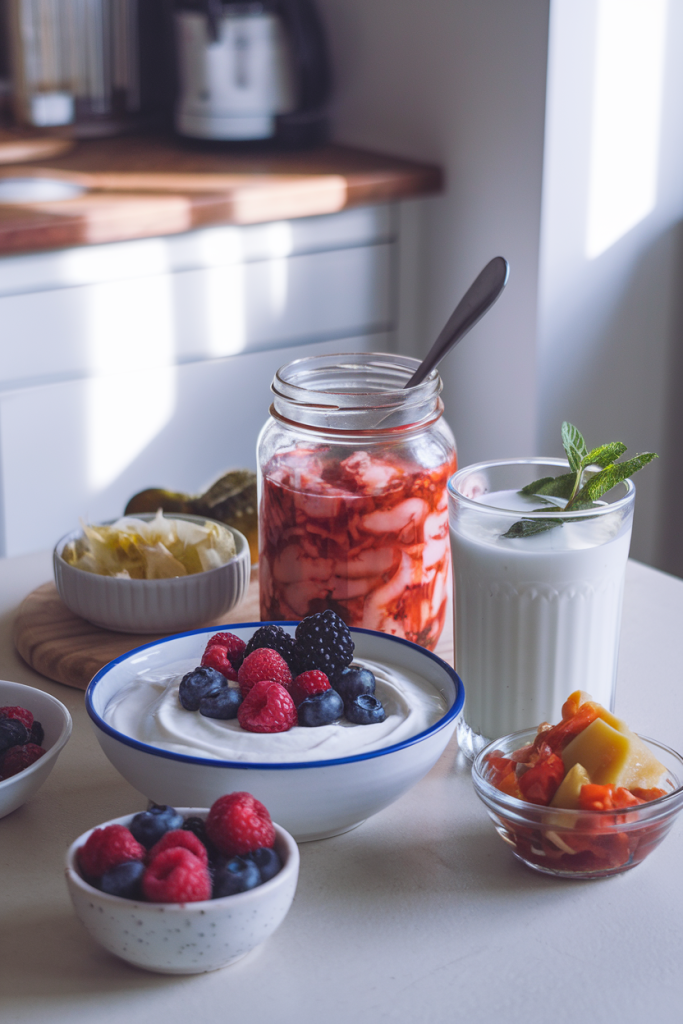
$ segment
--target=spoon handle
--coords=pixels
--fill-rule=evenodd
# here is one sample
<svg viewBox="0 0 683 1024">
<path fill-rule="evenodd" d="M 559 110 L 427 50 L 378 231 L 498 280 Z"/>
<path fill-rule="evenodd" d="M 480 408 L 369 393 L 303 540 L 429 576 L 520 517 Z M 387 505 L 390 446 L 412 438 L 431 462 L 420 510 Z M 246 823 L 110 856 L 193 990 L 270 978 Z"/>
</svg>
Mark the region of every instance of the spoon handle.
<svg viewBox="0 0 683 1024">
<path fill-rule="evenodd" d="M 450 350 L 469 331 L 497 300 L 507 282 L 509 274 L 509 265 L 503 257 L 498 256 L 492 259 L 483 269 L 458 304 L 427 355 L 404 388 L 416 387 L 433 370 Z"/>
</svg>

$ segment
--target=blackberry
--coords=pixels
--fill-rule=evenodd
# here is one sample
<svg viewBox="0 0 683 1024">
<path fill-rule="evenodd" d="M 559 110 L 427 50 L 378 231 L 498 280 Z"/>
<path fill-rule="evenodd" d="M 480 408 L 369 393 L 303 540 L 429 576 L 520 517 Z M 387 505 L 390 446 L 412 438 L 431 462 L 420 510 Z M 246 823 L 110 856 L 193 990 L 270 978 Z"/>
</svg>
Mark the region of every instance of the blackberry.
<svg viewBox="0 0 683 1024">
<path fill-rule="evenodd" d="M 182 830 L 192 832 L 208 849 L 210 845 L 206 833 L 205 823 L 204 819 L 197 816 L 189 816 L 184 821 L 181 827 Z"/>
<path fill-rule="evenodd" d="M 244 659 L 255 650 L 261 648 L 269 648 L 278 652 L 288 664 L 290 670 L 294 670 L 296 660 L 295 651 L 295 639 L 280 626 L 269 623 L 257 629 L 248 642 L 244 654 Z"/>
<path fill-rule="evenodd" d="M 35 719 L 31 727 L 30 738 L 30 742 L 42 747 L 44 737 L 44 730 L 41 723 Z"/>
<path fill-rule="evenodd" d="M 303 619 L 296 627 L 296 654 L 299 672 L 315 669 L 322 671 L 331 679 L 352 661 L 354 645 L 349 628 L 335 611 L 327 609 Z"/>
</svg>

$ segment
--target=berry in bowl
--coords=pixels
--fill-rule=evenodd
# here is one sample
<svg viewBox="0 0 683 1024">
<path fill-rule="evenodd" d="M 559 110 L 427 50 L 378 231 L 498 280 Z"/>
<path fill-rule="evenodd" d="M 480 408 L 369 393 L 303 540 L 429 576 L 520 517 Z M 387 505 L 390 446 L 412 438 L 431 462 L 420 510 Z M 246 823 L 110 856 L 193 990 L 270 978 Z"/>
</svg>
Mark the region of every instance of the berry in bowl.
<svg viewBox="0 0 683 1024">
<path fill-rule="evenodd" d="M 168 518 L 159 511 L 156 515 L 144 514 L 94 526 L 86 526 L 63 537 L 54 548 L 53 561 L 55 583 L 61 599 L 73 613 L 102 628 L 129 633 L 172 633 L 197 627 L 220 619 L 243 600 L 249 584 L 251 562 L 248 542 L 240 532 L 224 524 L 202 517 L 177 513 Z"/>
<path fill-rule="evenodd" d="M 349 629 L 331 609 L 294 623 L 230 625 L 217 634 L 205 629 L 149 644 L 109 664 L 94 677 L 86 696 L 86 705 L 102 749 L 119 772 L 146 797 L 160 804 L 207 805 L 228 789 L 248 790 L 271 809 L 272 815 L 300 841 L 325 838 L 353 828 L 397 799 L 433 767 L 448 743 L 464 701 L 464 688 L 451 667 L 423 648 L 397 637 L 362 629 Z"/>
<path fill-rule="evenodd" d="M 0 680 L 0 817 L 7 815 L 19 807 L 35 794 L 51 772 L 61 751 L 71 735 L 72 721 L 68 710 L 62 703 L 50 695 L 33 687 L 13 682 Z"/>
<path fill-rule="evenodd" d="M 640 864 L 666 836 L 683 805 L 683 758 L 665 745 L 635 734 L 625 723 L 581 691 L 576 691 L 564 703 L 561 722 L 553 726 L 544 723 L 535 731 L 517 732 L 490 744 L 479 753 L 471 767 L 474 786 L 502 839 L 511 847 L 515 857 L 536 871 L 561 877 L 580 879 L 600 878 L 619 873 Z"/>
<path fill-rule="evenodd" d="M 137 966 L 160 973 L 177 974 L 202 973 L 231 965 L 269 937 L 284 920 L 295 894 L 300 858 L 294 838 L 272 821 L 266 808 L 248 792 L 225 794 L 208 809 L 152 805 L 149 810 L 113 820 L 83 834 L 70 846 L 66 859 L 66 881 L 76 913 L 93 938 L 112 953 Z"/>
</svg>

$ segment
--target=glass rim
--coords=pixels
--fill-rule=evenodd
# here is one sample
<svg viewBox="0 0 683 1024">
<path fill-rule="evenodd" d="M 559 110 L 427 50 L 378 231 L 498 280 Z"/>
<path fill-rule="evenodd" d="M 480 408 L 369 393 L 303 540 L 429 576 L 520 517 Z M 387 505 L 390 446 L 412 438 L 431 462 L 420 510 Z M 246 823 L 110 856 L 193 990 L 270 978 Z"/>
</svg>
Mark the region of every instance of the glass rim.
<svg viewBox="0 0 683 1024">
<path fill-rule="evenodd" d="M 481 513 L 515 519 L 548 519 L 577 520 L 590 519 L 622 510 L 634 502 L 636 489 L 634 482 L 630 477 L 620 483 L 626 487 L 626 494 L 612 503 L 607 503 L 588 509 L 566 511 L 559 508 L 552 508 L 526 511 L 501 508 L 484 503 L 468 497 L 458 490 L 456 482 L 466 474 L 484 470 L 494 467 L 525 465 L 531 466 L 540 465 L 569 469 L 569 462 L 565 459 L 546 457 L 521 458 L 490 460 L 461 467 L 449 480 L 447 486 L 448 494 L 467 507 Z"/>
<path fill-rule="evenodd" d="M 525 745 L 524 741 L 531 742 L 537 734 L 536 729 L 524 729 L 489 742 L 475 757 L 471 767 L 471 775 L 476 792 L 487 805 L 494 805 L 497 812 L 528 819 L 540 818 L 552 812 L 573 823 L 588 815 L 595 816 L 598 821 L 602 815 L 603 820 L 616 813 L 614 809 L 594 810 L 563 808 L 537 804 L 512 796 L 498 789 L 486 778 L 485 761 L 488 756 L 503 745 L 517 744 Z M 635 815 L 632 821 L 620 823 L 619 828 L 625 830 L 636 828 L 648 820 L 669 814 L 683 802 L 683 782 L 657 799 L 623 809 L 622 813 Z M 683 770 L 683 756 L 673 748 L 660 741 L 642 734 L 635 733 L 645 744 L 655 748 L 676 762 L 679 770 Z M 673 769 L 665 765 L 667 775 L 673 774 Z"/>
<path fill-rule="evenodd" d="M 349 352 L 305 357 L 292 361 L 278 368 L 271 384 L 271 389 L 277 398 L 297 406 L 332 411 L 364 410 L 369 406 L 376 408 L 418 404 L 438 396 L 442 388 L 442 382 L 437 369 L 432 370 L 422 382 L 411 388 L 404 387 L 420 364 L 420 359 L 393 353 L 369 352 Z M 327 373 L 361 370 L 367 375 L 373 370 L 394 372 L 397 379 L 397 387 L 391 388 L 356 390 L 326 388 L 321 390 L 303 383 L 306 374 Z"/>
</svg>

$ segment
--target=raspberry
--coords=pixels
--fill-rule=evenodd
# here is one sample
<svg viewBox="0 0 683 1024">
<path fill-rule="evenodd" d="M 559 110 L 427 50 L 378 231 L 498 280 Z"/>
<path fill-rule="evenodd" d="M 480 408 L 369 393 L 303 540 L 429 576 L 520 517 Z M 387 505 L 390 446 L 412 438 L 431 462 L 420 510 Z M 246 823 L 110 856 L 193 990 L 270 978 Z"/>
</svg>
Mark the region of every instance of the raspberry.
<svg viewBox="0 0 683 1024">
<path fill-rule="evenodd" d="M 188 850 L 181 847 L 174 847 L 162 851 L 149 865 L 142 878 L 142 890 L 148 901 L 159 903 L 186 903 L 211 899 L 211 880 L 207 866 L 196 856 Z"/>
<path fill-rule="evenodd" d="M 148 854 L 148 862 L 150 863 L 164 850 L 172 848 L 184 848 L 188 850 L 206 865 L 208 861 L 208 853 L 205 846 L 193 832 L 182 829 L 177 829 L 165 833 L 162 837 L 150 850 Z"/>
<path fill-rule="evenodd" d="M 207 646 L 201 659 L 201 666 L 210 668 L 215 670 L 222 674 L 226 679 L 236 681 L 238 677 L 237 671 L 229 659 L 227 651 L 224 647 L 217 645 L 212 646 Z"/>
<path fill-rule="evenodd" d="M 246 792 L 236 792 L 222 797 L 215 801 L 210 810 L 206 820 L 207 833 L 211 841 L 221 853 L 231 857 L 235 855 L 242 856 L 263 847 L 273 847 L 275 840 L 275 830 L 268 811 L 262 803 Z"/>
<path fill-rule="evenodd" d="M 300 670 L 317 669 L 325 672 L 332 681 L 336 673 L 351 663 L 353 656 L 354 644 L 348 627 L 335 611 L 327 609 L 303 619 L 297 626 L 295 631 L 297 659 Z"/>
<path fill-rule="evenodd" d="M 285 687 L 278 683 L 270 680 L 262 680 L 255 683 L 239 707 L 237 718 L 242 728 L 250 732 L 275 733 L 288 731 L 293 725 L 297 724 L 297 712 L 294 702 Z"/>
<path fill-rule="evenodd" d="M 295 646 L 294 637 L 281 627 L 271 622 L 255 630 L 246 647 L 245 658 L 256 649 L 267 648 L 277 651 L 285 660 L 291 669 L 294 670 L 295 660 Z"/>
<path fill-rule="evenodd" d="M 306 698 L 325 691 L 331 688 L 329 680 L 325 673 L 317 670 L 309 670 L 295 677 L 290 693 L 297 708 Z"/>
<path fill-rule="evenodd" d="M 242 696 L 246 697 L 256 683 L 265 680 L 277 682 L 288 690 L 292 683 L 292 675 L 288 665 L 280 654 L 272 649 L 264 648 L 259 648 L 246 657 L 238 672 L 238 679 Z"/>
<path fill-rule="evenodd" d="M 1 770 L 4 778 L 8 778 L 19 773 L 27 768 L 45 754 L 46 751 L 40 746 L 32 743 L 27 744 L 10 748 L 5 754 L 1 762 Z"/>
<path fill-rule="evenodd" d="M 33 714 L 28 710 L 21 707 L 5 706 L 0 708 L 0 719 L 5 718 L 19 720 L 25 725 L 26 729 L 30 732 L 33 724 L 34 718 Z"/>
<path fill-rule="evenodd" d="M 128 829 L 118 823 L 104 828 L 98 828 L 93 831 L 86 842 L 78 851 L 78 862 L 83 873 L 87 878 L 98 879 L 107 871 L 122 862 L 145 859 L 146 850 L 134 837 Z"/>
<path fill-rule="evenodd" d="M 246 643 L 233 633 L 214 633 L 206 646 L 204 653 L 205 657 L 209 655 L 212 659 L 207 662 L 202 657 L 202 665 L 208 665 L 221 672 L 217 661 L 220 651 L 224 651 L 222 663 L 226 668 L 230 667 L 236 673 L 244 661 Z M 226 675 L 225 679 L 238 679 L 237 675 Z"/>
</svg>

